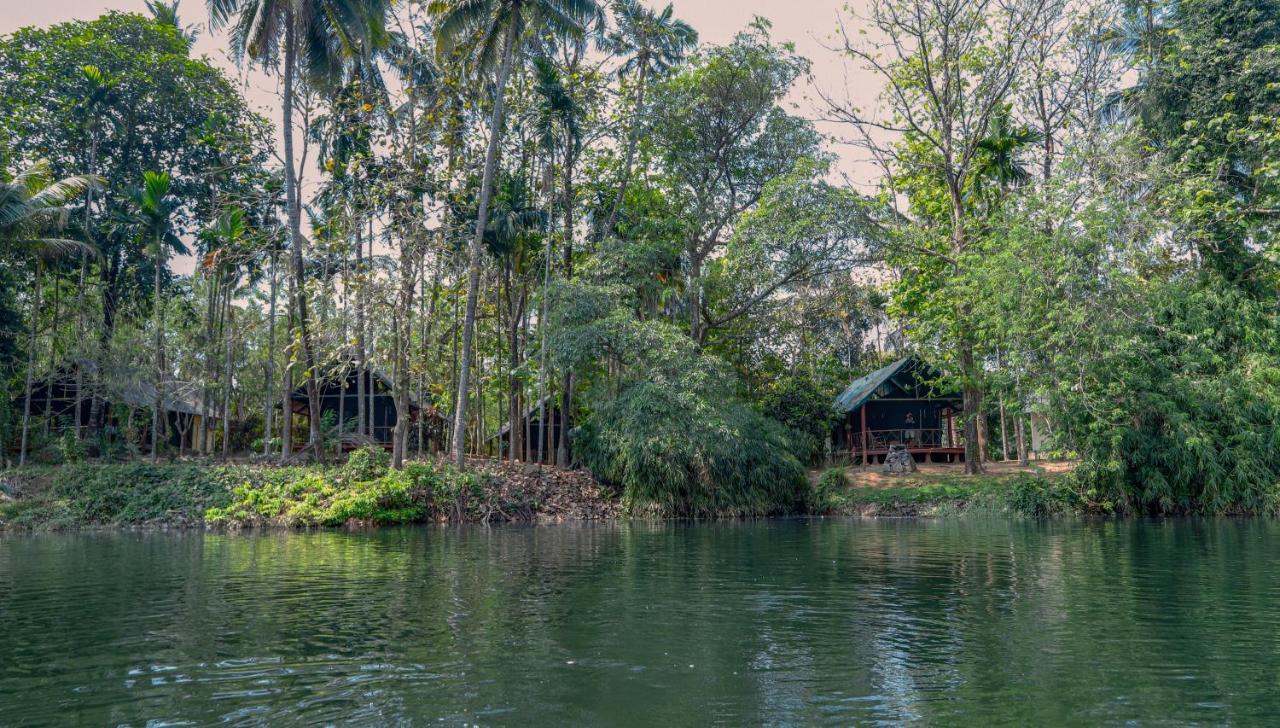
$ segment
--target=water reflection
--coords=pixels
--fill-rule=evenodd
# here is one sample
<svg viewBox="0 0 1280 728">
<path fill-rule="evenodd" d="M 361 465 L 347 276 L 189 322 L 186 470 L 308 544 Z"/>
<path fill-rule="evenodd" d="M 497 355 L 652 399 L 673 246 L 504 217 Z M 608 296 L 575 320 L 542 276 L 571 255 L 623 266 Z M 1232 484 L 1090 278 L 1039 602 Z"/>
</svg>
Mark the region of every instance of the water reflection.
<svg viewBox="0 0 1280 728">
<path fill-rule="evenodd" d="M 1280 580 L 1271 568 L 1277 526 L 1269 521 L 1097 522 L 1093 523 L 777 521 L 755 523 L 431 529 L 248 535 L 126 534 L 0 538 L 0 723 L 296 722 L 409 723 L 435 719 L 486 724 L 813 723 L 1148 721 L 1257 722 L 1280 710 L 1274 687 L 1280 674 Z"/>
</svg>

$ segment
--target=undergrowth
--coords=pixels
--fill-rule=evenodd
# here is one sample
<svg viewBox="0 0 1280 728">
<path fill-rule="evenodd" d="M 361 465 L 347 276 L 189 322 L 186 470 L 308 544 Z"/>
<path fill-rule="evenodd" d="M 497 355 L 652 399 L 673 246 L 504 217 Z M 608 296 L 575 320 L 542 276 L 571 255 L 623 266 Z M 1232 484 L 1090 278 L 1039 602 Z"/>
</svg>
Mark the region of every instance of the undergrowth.
<svg viewBox="0 0 1280 728">
<path fill-rule="evenodd" d="M 965 512 L 979 512 L 1040 518 L 1086 511 L 1091 508 L 1069 477 L 1050 478 L 1036 473 L 1020 473 L 996 476 L 949 475 L 932 478 L 926 482 L 912 482 L 899 487 L 852 487 L 845 468 L 832 468 L 820 475 L 814 490 L 814 510 L 819 513 L 836 514 L 929 515 Z"/>
</svg>

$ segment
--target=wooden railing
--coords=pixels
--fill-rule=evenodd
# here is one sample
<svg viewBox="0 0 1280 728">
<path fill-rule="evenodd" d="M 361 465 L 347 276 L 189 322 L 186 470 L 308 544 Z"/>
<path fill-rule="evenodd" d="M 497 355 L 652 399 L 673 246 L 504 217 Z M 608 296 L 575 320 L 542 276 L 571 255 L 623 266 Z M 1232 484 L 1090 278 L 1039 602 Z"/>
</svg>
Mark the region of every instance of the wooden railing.
<svg viewBox="0 0 1280 728">
<path fill-rule="evenodd" d="M 934 449 L 946 447 L 961 447 L 957 443 L 946 444 L 943 429 L 899 428 L 900 429 L 870 430 L 866 433 L 866 449 L 871 450 L 887 450 L 890 446 L 898 444 L 904 445 L 909 449 Z M 862 434 L 854 432 L 850 450 L 859 451 L 863 448 Z"/>
</svg>

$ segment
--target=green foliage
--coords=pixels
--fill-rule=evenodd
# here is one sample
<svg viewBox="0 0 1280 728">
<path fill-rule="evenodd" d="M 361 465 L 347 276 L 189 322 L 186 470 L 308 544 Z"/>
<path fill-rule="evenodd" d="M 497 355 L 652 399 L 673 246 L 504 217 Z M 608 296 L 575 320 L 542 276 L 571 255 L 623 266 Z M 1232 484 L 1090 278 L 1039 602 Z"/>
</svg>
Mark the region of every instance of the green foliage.
<svg viewBox="0 0 1280 728">
<path fill-rule="evenodd" d="M 792 510 L 804 500 L 804 472 L 792 451 L 785 429 L 733 396 L 733 377 L 720 360 L 702 353 L 685 334 L 666 322 L 636 320 L 627 305 L 617 305 L 616 291 L 579 285 L 570 288 L 575 293 L 557 298 L 557 326 L 552 348 L 585 373 L 609 363 L 619 372 L 617 381 L 592 391 L 593 408 L 585 418 L 577 444 L 578 458 L 604 481 L 622 486 L 624 505 L 633 512 L 683 516 L 754 515 Z"/>
<path fill-rule="evenodd" d="M 1011 476 L 969 476 L 951 475 L 918 479 L 900 487 L 847 487 L 841 472 L 841 482 L 824 487 L 820 478 L 818 489 L 820 495 L 815 511 L 837 514 L 931 515 L 968 513 L 1042 518 L 1075 514 L 1087 510 L 1087 504 L 1076 489 L 1074 479 L 1066 477 L 1051 478 L 1031 473 L 1018 473 Z M 824 472 L 824 480 L 839 468 Z"/>
<path fill-rule="evenodd" d="M 1274 211 L 1280 200 L 1280 83 L 1280 7 L 1272 0 L 1181 0 L 1172 9 L 1158 43 L 1162 51 L 1140 86 L 1129 95 L 1142 123 L 1142 135 L 1148 149 L 1169 166 L 1170 173 L 1155 191 L 1157 201 L 1178 224 L 1175 235 L 1195 247 L 1208 267 L 1227 280 L 1260 293 L 1258 240 L 1274 240 L 1276 228 Z"/>
<path fill-rule="evenodd" d="M 61 452 L 62 462 L 72 464 L 82 462 L 87 454 L 87 449 L 84 443 L 76 435 L 74 428 L 69 428 L 64 430 L 59 438 L 59 448 Z"/>
<path fill-rule="evenodd" d="M 1022 385 L 1033 392 L 1039 410 L 1049 415 L 1064 447 L 1080 452 L 1083 463 L 1077 472 L 1085 495 L 1100 510 L 1126 512 L 1262 512 L 1274 510 L 1280 482 L 1280 461 L 1276 454 L 1280 424 L 1280 308 L 1273 297 L 1260 298 L 1211 270 L 1198 269 L 1185 259 L 1168 259 L 1149 231 L 1160 223 L 1146 210 L 1106 196 L 1067 210 L 1062 201 L 1078 197 L 1084 185 L 1072 182 L 1027 199 L 1023 210 L 993 220 L 993 237 L 975 251 L 984 261 L 970 269 L 962 287 L 988 340 L 1010 342 L 1006 351 Z M 1046 236 L 1046 220 L 1069 219 Z"/>
<path fill-rule="evenodd" d="M 815 487 L 812 510 L 816 513 L 824 513 L 829 511 L 837 504 L 849 485 L 847 468 L 841 467 L 834 467 L 826 470 L 819 477 Z"/>
<path fill-rule="evenodd" d="M 342 471 L 320 469 L 263 471 L 256 481 L 247 480 L 232 489 L 233 502 L 224 507 L 209 509 L 205 514 L 206 522 L 216 526 L 276 525 L 291 527 L 332 526 L 355 522 L 382 524 L 406 523 L 423 519 L 427 512 L 427 502 L 423 495 L 431 490 L 434 474 L 430 469 L 417 468 L 410 470 L 385 472 L 371 479 L 357 479 Z"/>
<path fill-rule="evenodd" d="M 345 471 L 348 476 L 354 480 L 366 481 L 376 479 L 386 474 L 390 463 L 390 454 L 382 447 L 370 445 L 362 447 L 349 453 Z"/>
<path fill-rule="evenodd" d="M 826 443 L 837 418 L 832 406 L 833 392 L 838 392 L 849 380 L 849 370 L 827 359 L 816 366 L 768 371 L 768 380 L 755 397 L 758 410 L 788 428 L 793 452 L 802 462 L 813 464 L 823 456 Z"/>
<path fill-rule="evenodd" d="M 803 502 L 804 471 L 791 452 L 784 429 L 745 405 L 685 389 L 648 382 L 636 382 L 625 386 L 619 396 L 599 405 L 584 424 L 579 446 L 582 460 L 600 479 L 623 486 L 624 506 L 633 513 L 686 516 L 759 515 L 791 511 Z"/>
<path fill-rule="evenodd" d="M 1176 281 L 1148 288 L 1144 296 L 1150 307 L 1150 318 L 1124 330 L 1128 338 L 1086 366 L 1087 390 L 1060 392 L 1059 404 L 1077 430 L 1079 446 L 1085 461 L 1080 473 L 1091 486 L 1092 498 L 1126 512 L 1273 512 L 1280 503 L 1280 319 L 1274 301 L 1258 301 L 1243 292 L 1211 281 Z"/>
<path fill-rule="evenodd" d="M 239 468 L 214 468 L 186 465 L 157 465 L 137 463 L 118 465 L 67 465 L 51 468 L 35 468 L 16 472 L 26 479 L 43 483 L 30 497 L 0 505 L 0 520 L 22 527 L 60 528 L 105 525 L 139 525 L 154 523 L 170 525 L 199 525 L 206 509 L 228 504 L 230 484 L 243 475 Z"/>
<path fill-rule="evenodd" d="M 1051 481 L 1044 478 L 1027 475 L 1021 475 L 1010 483 L 1007 499 L 1008 507 L 1019 513 L 1039 518 L 1057 515 L 1082 509 L 1085 504 L 1078 493 L 1065 480 Z"/>
</svg>

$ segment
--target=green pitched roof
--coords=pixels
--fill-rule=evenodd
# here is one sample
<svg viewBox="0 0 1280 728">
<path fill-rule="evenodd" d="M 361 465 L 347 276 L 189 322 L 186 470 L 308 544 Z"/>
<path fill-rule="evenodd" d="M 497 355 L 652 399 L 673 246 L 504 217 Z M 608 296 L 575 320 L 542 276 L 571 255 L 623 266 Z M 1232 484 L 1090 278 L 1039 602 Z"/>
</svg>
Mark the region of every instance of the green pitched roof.
<svg viewBox="0 0 1280 728">
<path fill-rule="evenodd" d="M 856 409 L 868 401 L 877 390 L 890 379 L 914 360 L 915 356 L 907 356 L 855 380 L 835 399 L 834 406 L 837 413 L 843 414 Z"/>
</svg>

